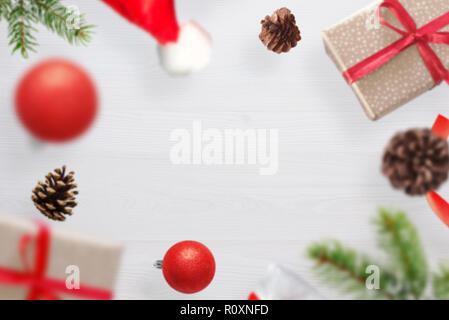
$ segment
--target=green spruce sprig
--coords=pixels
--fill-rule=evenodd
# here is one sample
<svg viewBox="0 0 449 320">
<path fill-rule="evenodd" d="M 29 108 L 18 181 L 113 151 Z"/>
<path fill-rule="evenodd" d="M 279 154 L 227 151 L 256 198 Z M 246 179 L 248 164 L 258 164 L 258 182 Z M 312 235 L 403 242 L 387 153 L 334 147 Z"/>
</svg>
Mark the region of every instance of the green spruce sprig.
<svg viewBox="0 0 449 320">
<path fill-rule="evenodd" d="M 380 208 L 379 215 L 374 221 L 377 228 L 380 248 L 386 252 L 389 263 L 383 266 L 367 256 L 344 246 L 339 241 L 328 241 L 312 244 L 308 249 L 308 256 L 316 262 L 316 269 L 321 277 L 345 292 L 353 293 L 357 298 L 370 299 L 402 300 L 409 299 L 449 299 L 449 266 L 441 266 L 440 271 L 430 275 L 427 262 L 416 228 L 402 211 L 395 212 Z M 368 266 L 378 266 L 380 271 L 379 289 L 368 289 L 366 284 L 372 274 L 367 271 Z M 426 290 L 429 286 L 433 286 L 433 297 L 424 297 Z"/>
<path fill-rule="evenodd" d="M 35 52 L 35 46 L 37 46 L 36 39 L 32 33 L 37 30 L 30 24 L 36 21 L 36 17 L 32 14 L 32 10 L 27 6 L 24 0 L 18 0 L 16 5 L 12 7 L 7 18 L 9 25 L 9 34 L 10 40 L 9 45 L 13 46 L 12 52 L 20 51 L 23 57 L 28 57 L 28 52 L 31 51 Z"/>
<path fill-rule="evenodd" d="M 83 14 L 79 14 L 70 8 L 61 4 L 60 0 L 0 0 L 0 21 L 4 19 L 8 22 L 8 29 L 9 43 L 12 47 L 12 54 L 19 50 L 23 57 L 27 58 L 30 51 L 35 52 L 38 45 L 36 38 L 34 35 L 37 31 L 34 25 L 39 24 L 43 24 L 50 30 L 69 42 L 70 44 L 79 45 L 85 45 L 91 40 L 94 26 L 88 25 Z"/>
<path fill-rule="evenodd" d="M 428 268 L 425 254 L 421 244 L 417 230 L 409 220 L 404 212 L 399 211 L 394 214 L 384 209 L 380 209 L 378 218 L 374 220 L 378 233 L 379 245 L 388 255 L 394 269 L 399 271 L 404 292 L 409 292 L 414 299 L 419 299 L 423 294 L 426 288 L 428 281 Z"/>
<path fill-rule="evenodd" d="M 382 290 L 366 290 L 366 282 L 368 278 L 366 271 L 369 266 L 374 265 L 373 261 L 365 255 L 361 255 L 349 248 L 346 248 L 336 241 L 328 241 L 321 243 L 315 243 L 309 247 L 309 256 L 317 262 L 317 272 L 327 281 L 338 285 L 344 292 L 355 293 L 358 298 L 369 299 L 396 299 L 395 293 L 388 290 L 387 286 L 390 282 L 396 284 L 397 282 L 393 274 L 385 273 L 381 280 L 381 286 Z"/>
</svg>

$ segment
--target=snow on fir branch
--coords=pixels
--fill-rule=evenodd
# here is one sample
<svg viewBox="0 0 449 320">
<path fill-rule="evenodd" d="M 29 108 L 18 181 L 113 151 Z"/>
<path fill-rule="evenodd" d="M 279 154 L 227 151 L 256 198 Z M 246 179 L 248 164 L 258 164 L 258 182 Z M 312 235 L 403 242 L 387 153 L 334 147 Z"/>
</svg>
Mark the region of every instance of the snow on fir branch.
<svg viewBox="0 0 449 320">
<path fill-rule="evenodd" d="M 430 274 L 427 261 L 416 228 L 402 211 L 391 211 L 384 209 L 379 209 L 379 216 L 373 221 L 377 228 L 379 246 L 387 255 L 388 264 L 382 265 L 366 255 L 346 247 L 337 241 L 326 241 L 312 244 L 308 249 L 308 256 L 316 262 L 316 269 L 321 278 L 345 292 L 354 294 L 356 298 L 369 299 L 399 300 L 416 299 L 430 299 L 449 300 L 449 265 L 442 265 L 437 273 Z M 368 289 L 366 285 L 371 273 L 367 272 L 369 266 L 378 266 L 380 271 L 379 287 L 375 289 Z M 432 292 L 434 296 L 424 296 L 428 292 Z M 431 286 L 433 290 L 429 290 Z"/>
<path fill-rule="evenodd" d="M 8 24 L 8 30 L 9 44 L 12 48 L 13 53 L 20 51 L 23 57 L 27 58 L 30 51 L 35 52 L 38 45 L 37 41 L 34 35 L 37 31 L 35 25 L 40 24 L 44 25 L 50 30 L 69 42 L 70 44 L 81 45 L 85 45 L 91 40 L 93 25 L 88 25 L 83 14 L 79 13 L 78 9 L 74 6 L 66 6 L 62 5 L 60 0 L 0 0 L 0 21 L 5 20 Z"/>
</svg>

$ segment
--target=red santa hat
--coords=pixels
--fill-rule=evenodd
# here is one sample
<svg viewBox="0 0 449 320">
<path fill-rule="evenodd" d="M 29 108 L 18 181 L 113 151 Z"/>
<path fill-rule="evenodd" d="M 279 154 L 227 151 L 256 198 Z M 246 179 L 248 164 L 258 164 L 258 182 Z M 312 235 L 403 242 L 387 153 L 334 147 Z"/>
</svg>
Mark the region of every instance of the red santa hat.
<svg viewBox="0 0 449 320">
<path fill-rule="evenodd" d="M 172 74 L 185 74 L 202 69 L 209 63 L 211 52 L 211 40 L 208 34 L 199 25 L 192 21 L 189 21 L 180 25 L 177 20 L 176 16 L 174 0 L 102 0 L 125 18 L 139 27 L 148 32 L 159 42 L 159 53 L 162 64 L 167 71 Z"/>
</svg>

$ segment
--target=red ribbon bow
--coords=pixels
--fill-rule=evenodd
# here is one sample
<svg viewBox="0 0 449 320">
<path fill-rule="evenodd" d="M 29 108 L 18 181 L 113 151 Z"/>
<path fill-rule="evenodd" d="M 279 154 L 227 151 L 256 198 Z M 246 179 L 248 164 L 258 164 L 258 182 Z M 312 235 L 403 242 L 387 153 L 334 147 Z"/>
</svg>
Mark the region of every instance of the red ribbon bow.
<svg viewBox="0 0 449 320">
<path fill-rule="evenodd" d="M 429 43 L 449 45 L 449 32 L 437 32 L 441 29 L 449 24 L 449 12 L 432 21 L 418 29 L 414 20 L 398 0 L 385 0 L 379 6 L 377 12 L 378 17 L 381 24 L 400 34 L 402 38 L 345 71 L 343 75 L 350 85 L 382 66 L 398 54 L 412 45 L 416 44 L 419 52 L 435 83 L 438 84 L 444 79 L 449 85 L 449 71 L 446 70 L 440 59 L 429 45 Z M 382 8 L 388 9 L 396 18 L 405 29 L 404 31 L 388 23 L 382 16 Z"/>
<path fill-rule="evenodd" d="M 42 224 L 38 223 L 38 232 L 35 238 L 36 241 L 34 263 L 34 269 L 31 269 L 27 260 L 27 249 L 30 243 L 33 239 L 33 235 L 27 234 L 22 237 L 19 244 L 19 251 L 22 261 L 24 267 L 24 271 L 19 271 L 2 267 L 0 267 L 0 284 L 29 287 L 30 289 L 26 297 L 27 300 L 55 300 L 59 299 L 55 292 L 64 294 L 77 296 L 85 298 L 101 300 L 109 300 L 113 297 L 111 291 L 87 286 L 81 284 L 79 289 L 68 289 L 64 280 L 54 279 L 45 277 L 49 253 L 51 235 L 48 227 Z"/>
<path fill-rule="evenodd" d="M 449 203 L 447 202 L 439 195 L 435 191 L 431 191 L 426 194 L 426 198 L 429 204 L 432 209 L 443 222 L 449 227 Z M 449 119 L 439 115 L 435 123 L 432 128 L 432 131 L 446 141 L 449 137 Z"/>
</svg>

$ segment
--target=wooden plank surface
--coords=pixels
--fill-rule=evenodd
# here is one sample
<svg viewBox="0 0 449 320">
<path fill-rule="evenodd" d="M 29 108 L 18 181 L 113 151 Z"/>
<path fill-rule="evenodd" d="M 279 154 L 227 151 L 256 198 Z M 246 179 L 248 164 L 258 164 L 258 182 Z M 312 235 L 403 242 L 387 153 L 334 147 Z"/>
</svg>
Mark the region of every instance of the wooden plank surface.
<svg viewBox="0 0 449 320">
<path fill-rule="evenodd" d="M 383 149 L 391 135 L 402 128 L 431 126 L 438 113 L 449 115 L 447 86 L 442 85 L 378 122 L 372 123 L 366 118 L 351 91 L 324 52 L 320 35 L 321 30 L 369 4 L 371 0 L 347 0 L 343 3 L 331 0 L 301 1 L 283 1 L 295 14 L 303 36 L 301 43 L 289 53 L 279 56 L 264 49 L 258 38 L 260 20 L 278 7 L 277 1 L 205 0 L 177 1 L 180 20 L 195 19 L 211 33 L 214 43 L 212 63 L 206 70 L 186 78 L 171 78 L 159 67 L 155 41 L 120 18 L 99 1 L 72 0 L 98 28 L 93 42 L 86 48 L 73 48 L 42 28 L 38 35 L 39 53 L 25 61 L 19 55 L 11 56 L 7 46 L 5 21 L 0 26 L 0 214 L 34 218 L 38 215 L 29 199 L 31 190 L 37 180 L 49 170 L 64 164 L 75 170 L 81 193 L 76 213 L 64 226 L 69 229 L 122 241 L 126 247 L 117 287 L 117 297 L 143 299 L 172 298 L 243 299 L 254 289 L 270 262 L 285 264 L 319 289 L 328 298 L 342 297 L 316 280 L 304 250 L 314 240 L 337 238 L 380 259 L 384 258 L 376 248 L 370 221 L 379 205 L 404 208 L 418 226 L 432 266 L 448 255 L 449 231 L 430 211 L 423 198 L 411 198 L 392 190 L 380 173 L 380 160 Z M 101 96 L 101 114 L 90 133 L 74 143 L 63 145 L 41 145 L 33 143 L 17 121 L 12 106 L 14 88 L 22 72 L 39 60 L 52 56 L 69 58 L 84 66 L 96 80 Z M 199 120 L 208 128 L 277 128 L 280 136 L 279 173 L 273 176 L 260 176 L 256 166 L 175 166 L 169 160 L 170 132 L 177 128 L 191 128 L 193 121 Z M 175 242 L 187 239 L 200 240 L 211 248 L 217 258 L 217 275 L 212 285 L 200 294 L 192 296 L 181 295 L 168 288 L 159 272 L 151 266 Z M 449 183 L 440 190 L 443 195 L 449 195 Z"/>
</svg>

